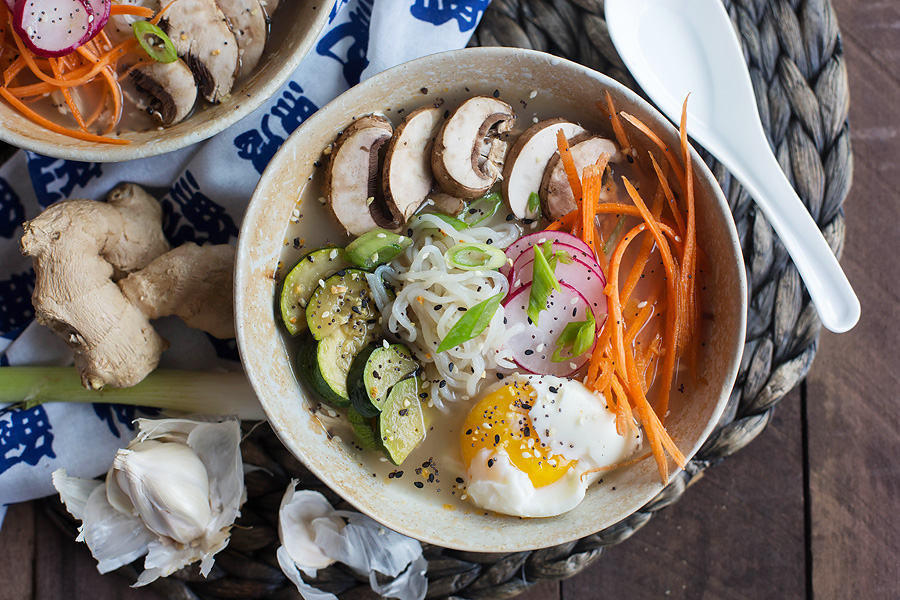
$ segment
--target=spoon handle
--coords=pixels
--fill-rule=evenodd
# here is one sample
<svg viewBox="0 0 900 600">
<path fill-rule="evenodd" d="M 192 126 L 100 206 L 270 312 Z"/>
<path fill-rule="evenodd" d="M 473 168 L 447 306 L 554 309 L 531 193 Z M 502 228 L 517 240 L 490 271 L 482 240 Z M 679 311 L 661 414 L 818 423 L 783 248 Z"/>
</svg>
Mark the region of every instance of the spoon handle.
<svg viewBox="0 0 900 600">
<path fill-rule="evenodd" d="M 838 333 L 849 331 L 857 322 L 860 315 L 860 303 L 840 265 L 815 222 L 783 172 L 764 139 L 760 143 L 765 145 L 764 152 L 746 153 L 746 157 L 755 154 L 752 164 L 748 164 L 747 159 L 738 159 L 730 148 L 708 148 L 739 181 L 754 199 L 785 246 L 808 290 L 822 323 L 828 330 Z"/>
</svg>

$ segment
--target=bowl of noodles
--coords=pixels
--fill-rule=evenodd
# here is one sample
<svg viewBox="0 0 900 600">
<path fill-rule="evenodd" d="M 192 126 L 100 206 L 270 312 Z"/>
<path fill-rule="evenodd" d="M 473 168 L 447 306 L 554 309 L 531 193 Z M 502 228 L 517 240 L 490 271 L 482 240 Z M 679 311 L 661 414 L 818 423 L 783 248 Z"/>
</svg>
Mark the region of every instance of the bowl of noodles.
<svg viewBox="0 0 900 600">
<path fill-rule="evenodd" d="M 428 56 L 374 76 L 317 112 L 284 144 L 263 175 L 247 211 L 238 244 L 235 290 L 238 342 L 246 372 L 279 438 L 315 475 L 355 507 L 391 528 L 420 540 L 459 550 L 505 552 L 547 547 L 584 537 L 615 523 L 650 501 L 702 445 L 721 416 L 735 380 L 745 334 L 746 286 L 740 246 L 729 209 L 711 172 L 667 120 L 625 86 L 580 65 L 536 51 L 481 47 Z"/>
<path fill-rule="evenodd" d="M 117 0 L 95 3 L 107 11 L 92 22 L 102 24 L 92 38 L 55 52 L 41 52 L 16 25 L 19 11 L 6 8 L 23 4 L 28 0 L 11 0 L 0 7 L 0 67 L 5 73 L 0 87 L 0 139 L 18 147 L 54 157 L 81 161 L 116 162 L 168 153 L 209 138 L 248 115 L 276 93 L 306 56 L 328 19 L 333 2 L 316 0 L 241 0 L 217 3 L 213 0 Z M 84 4 L 88 0 L 70 0 Z"/>
</svg>

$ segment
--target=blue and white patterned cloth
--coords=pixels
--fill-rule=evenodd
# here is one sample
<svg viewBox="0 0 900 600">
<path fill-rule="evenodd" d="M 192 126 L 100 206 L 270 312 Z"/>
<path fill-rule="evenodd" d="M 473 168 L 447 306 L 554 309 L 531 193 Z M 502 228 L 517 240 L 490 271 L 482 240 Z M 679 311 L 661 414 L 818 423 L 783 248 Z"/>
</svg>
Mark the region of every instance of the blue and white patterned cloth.
<svg viewBox="0 0 900 600">
<path fill-rule="evenodd" d="M 47 329 L 36 324 L 30 299 L 35 279 L 30 259 L 22 257 L 17 248 L 23 224 L 53 202 L 67 197 L 102 199 L 120 181 L 138 182 L 163 199 L 165 233 L 174 246 L 186 242 L 235 243 L 244 209 L 265 166 L 290 133 L 321 106 L 367 77 L 413 58 L 465 46 L 490 0 L 337 0 L 328 22 L 314 47 L 285 86 L 254 113 L 208 141 L 167 155 L 118 164 L 80 163 L 20 152 L 0 169 L 0 365 L 71 365 L 71 351 Z M 64 466 L 70 476 L 94 477 L 106 472 L 117 449 L 126 445 L 133 435 L 134 408 L 117 406 L 52 404 L 0 415 L 0 523 L 6 505 L 55 493 L 50 482 L 51 471 Z M 160 319 L 154 325 L 173 345 L 163 356 L 161 365 L 189 369 L 240 369 L 235 340 L 222 341 L 183 326 L 175 319 Z"/>
</svg>

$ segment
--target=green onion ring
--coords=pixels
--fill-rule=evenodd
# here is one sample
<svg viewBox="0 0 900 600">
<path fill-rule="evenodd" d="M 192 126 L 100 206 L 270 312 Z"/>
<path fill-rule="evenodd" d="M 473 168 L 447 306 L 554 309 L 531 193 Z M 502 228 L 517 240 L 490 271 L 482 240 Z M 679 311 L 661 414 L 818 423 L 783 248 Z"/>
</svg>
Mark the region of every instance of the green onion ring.
<svg viewBox="0 0 900 600">
<path fill-rule="evenodd" d="M 464 270 L 491 270 L 498 269 L 506 263 L 506 255 L 502 250 L 491 245 L 479 243 L 460 243 L 449 248 L 445 253 L 445 258 L 450 266 Z"/>
<path fill-rule="evenodd" d="M 172 41 L 160 27 L 147 21 L 135 21 L 132 25 L 133 32 L 140 45 L 149 56 L 154 60 L 161 63 L 171 63 L 176 61 L 178 57 L 176 50 Z M 153 43 L 149 38 L 156 38 L 161 43 Z"/>
</svg>

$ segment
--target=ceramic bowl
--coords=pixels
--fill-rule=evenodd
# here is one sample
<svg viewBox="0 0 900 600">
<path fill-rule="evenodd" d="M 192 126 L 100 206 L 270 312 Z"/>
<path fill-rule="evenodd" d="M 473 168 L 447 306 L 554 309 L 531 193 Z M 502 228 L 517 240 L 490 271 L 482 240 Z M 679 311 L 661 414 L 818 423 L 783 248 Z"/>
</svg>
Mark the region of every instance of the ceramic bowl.
<svg viewBox="0 0 900 600">
<path fill-rule="evenodd" d="M 79 140 L 47 130 L 24 117 L 4 101 L 0 101 L 0 139 L 15 146 L 53 157 L 90 162 L 116 162 L 164 154 L 204 140 L 224 130 L 252 112 L 273 95 L 290 76 L 310 50 L 318 35 L 325 25 L 334 0 L 292 0 L 281 2 L 273 18 L 266 49 L 255 71 L 236 85 L 231 98 L 219 104 L 196 111 L 180 123 L 164 129 L 122 134 L 121 138 L 133 140 L 129 145 L 114 145 Z"/>
<path fill-rule="evenodd" d="M 235 290 L 237 334 L 244 367 L 274 430 L 289 450 L 320 479 L 358 509 L 391 528 L 419 540 L 461 550 L 507 552 L 551 546 L 580 538 L 612 525 L 642 506 L 663 488 L 652 459 L 604 475 L 602 485 L 591 485 L 583 502 L 572 511 L 553 518 L 523 519 L 478 510 L 455 497 L 423 494 L 411 484 L 417 464 L 403 465 L 409 476 L 402 480 L 387 478 L 388 469 L 330 437 L 312 411 L 316 404 L 294 377 L 293 348 L 277 319 L 275 304 L 280 261 L 297 260 L 304 246 L 309 249 L 328 242 L 344 245 L 347 241 L 318 199 L 323 150 L 352 119 L 378 111 L 396 120 L 397 111 L 442 101 L 451 109 L 455 102 L 472 95 L 498 95 L 516 108 L 519 118 L 529 122 L 537 111 L 541 117 L 561 116 L 579 120 L 586 128 L 604 130 L 609 125 L 594 104 L 609 90 L 618 108 L 639 116 L 671 146 L 678 148 L 677 133 L 662 115 L 624 86 L 583 66 L 539 52 L 507 48 L 477 48 L 427 56 L 376 75 L 319 110 L 287 140 L 265 171 L 246 212 L 238 244 Z M 720 417 L 733 386 L 739 364 L 745 332 L 746 286 L 740 246 L 729 210 L 716 181 L 699 156 L 694 154 L 698 221 L 710 269 L 707 302 L 712 318 L 699 370 L 706 381 L 696 389 L 673 394 L 667 428 L 687 458 L 698 450 Z M 288 221 L 301 215 L 298 235 L 288 229 Z M 443 486 L 450 490 L 454 478 L 444 476 Z"/>
</svg>

